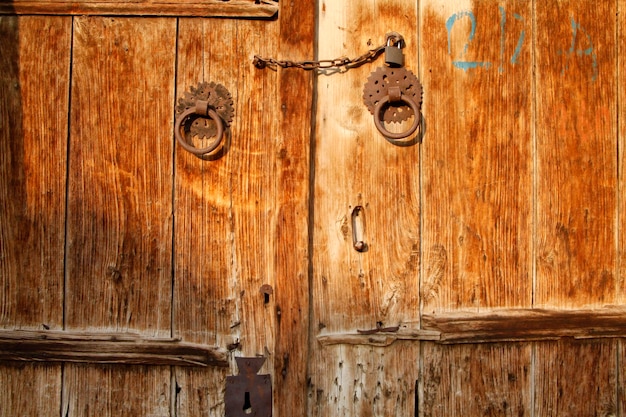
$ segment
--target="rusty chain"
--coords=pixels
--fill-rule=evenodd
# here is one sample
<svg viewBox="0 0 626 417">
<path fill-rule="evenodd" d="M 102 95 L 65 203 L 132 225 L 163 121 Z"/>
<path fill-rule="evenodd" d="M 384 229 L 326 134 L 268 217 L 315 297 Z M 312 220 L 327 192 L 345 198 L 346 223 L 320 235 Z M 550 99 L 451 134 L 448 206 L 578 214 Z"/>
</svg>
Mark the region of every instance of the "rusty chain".
<svg viewBox="0 0 626 417">
<path fill-rule="evenodd" d="M 384 51 L 386 46 L 392 46 L 399 45 L 403 47 L 404 41 L 403 36 L 395 32 L 391 32 L 386 35 L 386 42 L 356 58 L 350 59 L 346 57 L 342 57 L 334 59 L 311 61 L 301 61 L 279 60 L 271 58 L 265 58 L 255 55 L 253 61 L 253 65 L 260 70 L 268 67 L 274 69 L 277 67 L 286 68 L 296 68 L 306 70 L 312 70 L 338 68 L 347 68 L 345 69 L 355 68 L 369 62 L 373 61 Z"/>
</svg>

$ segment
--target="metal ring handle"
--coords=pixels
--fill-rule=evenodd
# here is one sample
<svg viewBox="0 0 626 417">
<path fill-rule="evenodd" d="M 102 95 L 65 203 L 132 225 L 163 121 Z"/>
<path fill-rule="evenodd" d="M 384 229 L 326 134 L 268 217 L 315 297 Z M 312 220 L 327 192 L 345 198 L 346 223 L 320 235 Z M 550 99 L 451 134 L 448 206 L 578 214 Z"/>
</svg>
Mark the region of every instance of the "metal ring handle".
<svg viewBox="0 0 626 417">
<path fill-rule="evenodd" d="M 381 113 L 384 106 L 391 102 L 390 96 L 388 94 L 380 100 L 376 105 L 374 109 L 374 121 L 377 128 L 380 133 L 387 138 L 392 139 L 402 139 L 411 135 L 416 131 L 420 124 L 420 109 L 417 103 L 409 96 L 400 93 L 400 97 L 399 101 L 403 102 L 410 106 L 414 113 L 414 120 L 412 125 L 406 132 L 394 133 L 390 132 L 384 127 Z"/>
<path fill-rule="evenodd" d="M 199 157 L 209 153 L 216 149 L 222 141 L 224 133 L 224 123 L 223 121 L 216 111 L 211 108 L 206 108 L 206 113 L 200 110 L 198 105 L 196 108 L 190 108 L 179 115 L 175 122 L 174 133 L 175 131 L 175 136 L 179 144 L 187 151 Z M 207 147 L 203 148 L 197 148 L 187 141 L 181 132 L 181 128 L 185 120 L 193 115 L 207 116 L 216 122 L 217 130 L 217 139 Z"/>
</svg>

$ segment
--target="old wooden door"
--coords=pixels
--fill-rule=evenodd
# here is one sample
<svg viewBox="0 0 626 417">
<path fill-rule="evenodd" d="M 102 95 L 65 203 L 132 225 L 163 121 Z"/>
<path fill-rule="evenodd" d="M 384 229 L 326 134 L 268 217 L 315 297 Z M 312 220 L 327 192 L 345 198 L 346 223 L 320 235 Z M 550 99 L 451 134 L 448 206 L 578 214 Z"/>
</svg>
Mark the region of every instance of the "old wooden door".
<svg viewBox="0 0 626 417">
<path fill-rule="evenodd" d="M 16 2 L 0 3 L 0 387 L 0 415 L 224 416 L 226 377 L 238 373 L 234 357 L 266 357 L 261 373 L 271 375 L 274 416 L 561 416 L 624 415 L 624 300 L 625 230 L 623 101 L 625 1 L 458 1 L 432 0 L 302 1 L 208 0 L 204 2 Z M 391 30 L 404 35 L 406 66 L 420 77 L 424 87 L 421 132 L 402 144 L 392 143 L 379 134 L 361 96 L 371 71 L 383 65 L 382 57 L 351 69 L 255 68 L 253 56 L 299 61 L 358 56 L 380 45 Z M 202 81 L 222 83 L 233 95 L 235 116 L 219 154 L 204 161 L 183 150 L 173 139 L 176 99 Z M 354 250 L 355 215 L 367 251 Z M 245 404 L 242 414 L 258 412 L 254 404 Z"/>
</svg>

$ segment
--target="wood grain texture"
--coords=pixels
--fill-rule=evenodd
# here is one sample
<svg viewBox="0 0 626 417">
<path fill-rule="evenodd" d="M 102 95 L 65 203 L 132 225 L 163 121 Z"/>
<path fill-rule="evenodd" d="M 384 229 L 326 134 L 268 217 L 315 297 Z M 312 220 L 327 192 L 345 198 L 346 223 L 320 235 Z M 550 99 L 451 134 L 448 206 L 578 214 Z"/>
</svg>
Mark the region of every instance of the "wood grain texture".
<svg viewBox="0 0 626 417">
<path fill-rule="evenodd" d="M 617 73 L 618 77 L 616 85 L 618 105 L 617 111 L 618 129 L 618 174 L 617 197 L 618 209 L 617 213 L 618 219 L 618 278 L 617 297 L 616 302 L 621 303 L 626 303 L 626 184 L 626 122 L 626 91 L 621 87 L 626 81 L 626 59 L 623 55 L 626 51 L 626 7 L 626 0 L 618 0 L 617 4 L 618 10 L 616 41 L 617 51 Z"/>
<path fill-rule="evenodd" d="M 135 331 L 148 336 L 169 337 L 171 333 L 172 259 L 172 114 L 176 32 L 175 19 L 74 18 L 71 130 L 68 199 L 68 238 L 65 324 L 70 330 Z M 162 415 L 169 407 L 169 368 L 103 368 L 67 365 L 64 372 L 63 407 L 72 415 L 119 415 L 121 410 L 129 407 L 128 415 Z M 141 401 L 133 401 L 135 389 L 142 393 Z"/>
<path fill-rule="evenodd" d="M 263 297 L 257 289 L 246 292 L 242 285 L 250 277 L 241 275 L 235 246 L 244 243 L 235 238 L 236 231 L 234 199 L 241 195 L 248 195 L 248 190 L 242 191 L 239 184 L 235 185 L 229 162 L 232 157 L 246 158 L 245 149 L 256 135 L 260 126 L 251 118 L 250 107 L 254 102 L 248 89 L 253 87 L 252 81 L 246 86 L 240 80 L 255 76 L 252 68 L 247 61 L 247 56 L 260 46 L 262 27 L 256 25 L 256 36 L 250 22 L 181 19 L 179 24 L 177 98 L 200 82 L 215 82 L 224 85 L 232 95 L 235 106 L 235 116 L 220 158 L 209 161 L 201 160 L 177 145 L 176 150 L 175 216 L 175 258 L 174 321 L 175 335 L 195 342 L 229 346 L 232 351 L 242 344 L 242 298 Z M 176 401 L 176 412 L 181 416 L 194 416 L 204 414 L 219 416 L 224 415 L 225 376 L 238 373 L 230 354 L 231 368 L 226 371 L 175 369 L 175 380 L 179 391 Z M 245 345 L 246 352 L 243 356 L 256 354 L 247 350 L 257 348 L 252 345 Z M 253 172 L 247 169 L 237 175 L 253 177 Z M 251 231 L 250 240 L 258 243 L 259 235 Z M 250 132 L 252 122 L 256 125 L 254 133 Z M 253 215 L 253 207 L 248 207 L 248 214 Z M 245 323 L 248 332 L 252 323 Z M 250 254 L 243 262 L 255 257 Z"/>
<path fill-rule="evenodd" d="M 359 347 L 344 345 L 337 345 L 325 348 L 324 375 L 313 375 L 314 381 L 331 378 L 322 385 L 315 384 L 311 386 L 309 410 L 307 415 L 313 417 L 354 415 L 367 416 L 391 416 L 414 415 L 415 405 L 415 384 L 418 377 L 416 371 L 417 356 L 415 352 L 417 344 L 401 342 L 391 348 L 364 346 Z"/>
<path fill-rule="evenodd" d="M 70 47 L 71 37 L 71 20 L 67 18 L 49 17 L 0 17 L 0 131 L 0 328 L 23 328 L 40 329 L 44 326 L 59 329 L 63 324 L 63 271 L 65 220 L 65 197 Z M 57 415 L 60 407 L 61 369 L 60 365 L 11 365 L 3 362 L 0 372 L 0 415 Z"/>
<path fill-rule="evenodd" d="M 418 276 L 419 254 L 419 146 L 397 146 L 389 142 L 376 130 L 372 116 L 363 102 L 363 88 L 371 72 L 384 63 L 381 57 L 377 62 L 346 71 L 329 71 L 318 76 L 314 150 L 313 259 L 313 304 L 312 333 L 321 335 L 391 326 L 416 327 L 419 321 Z M 413 415 L 415 382 L 418 377 L 419 345 L 400 343 L 384 350 L 367 346 L 324 346 L 314 343 L 309 370 L 311 379 L 309 413 L 316 416 L 343 415 L 379 416 L 386 415 Z M 342 56 L 356 57 L 385 42 L 385 33 L 398 30 L 406 40 L 405 61 L 408 68 L 417 74 L 417 6 L 413 1 L 382 1 L 346 2 L 324 1 L 319 3 L 318 56 L 321 60 Z M 364 237 L 368 251 L 358 252 L 353 248 L 351 216 L 356 206 L 361 206 L 365 222 Z"/>
<path fill-rule="evenodd" d="M 585 310 L 553 310 L 531 309 L 499 310 L 488 313 L 478 314 L 471 314 L 460 312 L 437 315 L 422 315 L 422 329 L 440 333 L 439 343 L 479 343 L 501 341 L 515 341 L 544 340 L 564 338 L 620 338 L 626 336 L 626 309 L 620 306 L 601 309 Z"/>
<path fill-rule="evenodd" d="M 436 315 L 459 310 L 475 313 L 503 307 L 530 307 L 532 302 L 532 135 L 532 78 L 532 49 L 528 41 L 532 35 L 532 4 L 524 1 L 472 1 L 462 2 L 428 1 L 420 3 L 420 25 L 423 34 L 420 46 L 421 74 L 424 84 L 424 114 L 428 128 L 422 147 L 423 261 L 421 281 L 422 314 Z M 425 343 L 423 351 L 423 378 L 419 385 L 420 411 L 424 415 L 525 415 L 532 405 L 527 390 L 531 383 L 531 349 L 529 345 L 459 346 L 449 349 Z"/>
<path fill-rule="evenodd" d="M 63 324 L 63 268 L 65 221 L 65 198 L 67 135 L 67 117 L 69 86 L 70 33 L 71 27 L 70 20 L 65 18 L 26 18 L 2 17 L 0 21 L 2 58 L 0 62 L 1 83 L 0 106 L 0 196 L 2 203 L 0 210 L 0 289 L 0 327 L 41 329 L 43 325 L 58 329 Z M 38 34 L 44 32 L 50 35 L 40 41 Z"/>
<path fill-rule="evenodd" d="M 61 366 L 54 364 L 29 364 L 3 363 L 0 367 L 0 383 L 3 388 L 0 394 L 0 415 L 7 416 L 58 416 L 61 402 Z"/>
<path fill-rule="evenodd" d="M 555 1 L 553 7 L 537 7 L 537 33 L 536 37 L 537 63 L 536 87 L 537 98 L 537 273 L 534 305 L 569 308 L 614 303 L 616 298 L 616 213 L 617 159 L 616 148 L 616 51 L 615 2 L 606 2 L 599 4 L 588 1 Z"/>
<path fill-rule="evenodd" d="M 424 343 L 423 354 L 424 360 L 423 377 L 424 391 L 420 396 L 419 415 L 424 417 L 447 416 L 524 416 L 531 415 L 531 352 L 526 345 L 494 344 L 475 346 L 470 349 L 466 346 L 444 346 Z M 536 414 L 540 415 L 558 415 L 556 414 Z"/>
<path fill-rule="evenodd" d="M 314 326 L 326 332 L 374 328 L 381 321 L 384 327 L 418 322 L 417 268 L 419 259 L 419 146 L 399 147 L 387 142 L 376 130 L 373 119 L 362 101 L 363 87 L 370 73 L 383 64 L 382 57 L 378 62 L 341 73 L 321 74 L 318 79 L 318 91 L 315 156 L 314 233 L 314 299 L 316 316 Z M 408 46 L 405 51 L 407 66 L 416 67 L 416 10 L 411 2 L 372 2 L 356 5 L 321 2 L 319 57 L 357 56 L 385 41 L 384 35 L 393 28 L 403 34 Z M 365 238 L 369 249 L 358 253 L 353 247 L 351 214 L 356 206 L 362 206 L 365 220 Z"/>
<path fill-rule="evenodd" d="M 68 263 L 66 323 L 68 329 L 99 328 L 118 331 L 135 329 L 149 335 L 170 336 L 172 199 L 172 114 L 175 47 L 175 19 L 75 18 L 74 35 L 68 221 Z M 137 27 L 141 27 L 142 37 L 136 36 Z"/>
<path fill-rule="evenodd" d="M 574 342 L 560 341 L 558 342 L 548 342 L 536 345 L 536 353 L 534 393 L 534 415 L 583 416 L 607 416 L 616 415 L 617 387 L 616 375 L 617 365 L 617 341 L 578 341 Z"/>
<path fill-rule="evenodd" d="M 284 70 L 278 72 L 277 87 L 277 100 L 270 112 L 279 116 L 275 142 L 272 148 L 277 206 L 275 218 L 272 224 L 271 239 L 276 241 L 274 257 L 275 290 L 273 297 L 278 316 L 274 348 L 274 417 L 285 417 L 307 414 L 310 308 L 309 244 L 310 208 L 310 180 L 311 168 L 310 147 L 312 136 L 313 74 L 305 71 Z M 295 2 L 280 2 L 279 19 L 280 25 L 276 55 L 282 59 L 307 60 L 314 58 L 316 37 L 317 0 L 300 0 Z"/>
<path fill-rule="evenodd" d="M 60 415 L 67 416 L 79 415 L 84 416 L 118 416 L 122 415 L 145 416 L 170 416 L 170 383 L 168 367 L 145 367 L 112 365 L 108 366 L 73 365 L 67 366 L 64 376 L 63 407 Z"/>
<path fill-rule="evenodd" d="M 622 364 L 626 363 L 626 356 L 624 356 L 624 340 L 622 339 L 617 341 L 616 345 L 617 353 L 617 395 L 615 409 L 616 407 L 616 415 L 623 415 L 626 410 L 626 384 L 623 382 L 626 381 L 626 367 Z M 620 6 L 620 10 L 624 10 Z"/>
<path fill-rule="evenodd" d="M 134 365 L 174 365 L 203 367 L 210 366 L 228 367 L 225 349 L 214 348 L 202 345 L 183 342 L 177 339 L 168 339 L 147 338 L 137 334 L 121 333 L 88 333 L 44 330 L 40 331 L 0 330 L 0 360 L 39 362 L 62 362 Z"/>
<path fill-rule="evenodd" d="M 314 14 L 313 6 L 305 1 L 297 5 L 285 3 L 285 19 L 277 22 L 181 20 L 179 35 L 179 60 L 178 95 L 202 81 L 222 83 L 231 93 L 235 104 L 235 116 L 225 145 L 218 157 L 203 161 L 177 147 L 176 184 L 176 234 L 175 333 L 189 339 L 229 346 L 233 356 L 266 356 L 268 361 L 260 373 L 270 373 L 274 382 L 274 415 L 288 415 L 304 411 L 308 333 L 308 205 L 311 74 L 280 74 L 256 69 L 250 60 L 253 55 L 302 54 L 302 60 L 312 51 L 314 21 L 293 26 L 297 20 Z M 222 415 L 225 383 L 223 372 L 176 369 L 176 384 L 180 389 L 176 402 L 179 415 Z M 290 32 L 281 46 L 267 40 L 278 38 L 281 28 Z M 267 284 L 274 290 L 267 297 L 259 290 Z M 293 389 L 299 389 L 302 395 L 293 395 Z M 231 373 L 238 373 L 233 363 Z M 277 339 L 278 325 L 282 336 Z"/>
<path fill-rule="evenodd" d="M 0 3 L 0 14 L 23 14 L 36 15 L 40 14 L 73 15 L 160 16 L 234 17 L 239 18 L 259 18 L 268 19 L 276 15 L 278 8 L 278 0 L 263 0 L 258 2 L 254 0 L 212 0 L 164 1 L 154 0 L 122 2 L 117 1 L 45 1 L 11 0 L 13 1 Z"/>
<path fill-rule="evenodd" d="M 423 237 L 424 269 L 421 281 L 424 313 L 447 311 L 459 308 L 476 310 L 494 307 L 529 307 L 532 300 L 531 249 L 531 191 L 532 187 L 531 130 L 531 49 L 530 44 L 532 11 L 528 2 L 514 1 L 501 5 L 496 0 L 454 5 L 444 1 L 422 2 L 421 15 L 424 38 L 421 44 L 422 71 L 425 89 L 424 110 L 428 130 L 423 145 Z"/>
<path fill-rule="evenodd" d="M 537 233 L 535 305 L 569 309 L 609 304 L 616 302 L 617 270 L 616 246 L 617 194 L 616 91 L 615 2 L 596 3 L 588 1 L 557 1 L 550 7 L 536 6 L 536 66 L 537 140 Z M 537 345 L 535 357 L 535 415 L 610 415 L 616 412 L 616 342 L 558 343 Z"/>
</svg>

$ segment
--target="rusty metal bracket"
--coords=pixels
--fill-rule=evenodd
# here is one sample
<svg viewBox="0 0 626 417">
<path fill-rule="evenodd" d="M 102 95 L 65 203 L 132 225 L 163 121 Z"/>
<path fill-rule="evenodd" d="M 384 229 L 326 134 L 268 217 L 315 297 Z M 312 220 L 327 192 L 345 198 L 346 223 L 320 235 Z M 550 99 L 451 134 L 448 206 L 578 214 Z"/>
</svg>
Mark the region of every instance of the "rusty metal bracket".
<svg viewBox="0 0 626 417">
<path fill-rule="evenodd" d="M 272 393 L 271 378 L 269 374 L 257 375 L 266 359 L 262 357 L 244 358 L 246 357 L 235 357 L 239 371 L 238 375 L 226 377 L 225 412 L 226 417 L 272 417 Z"/>
</svg>

